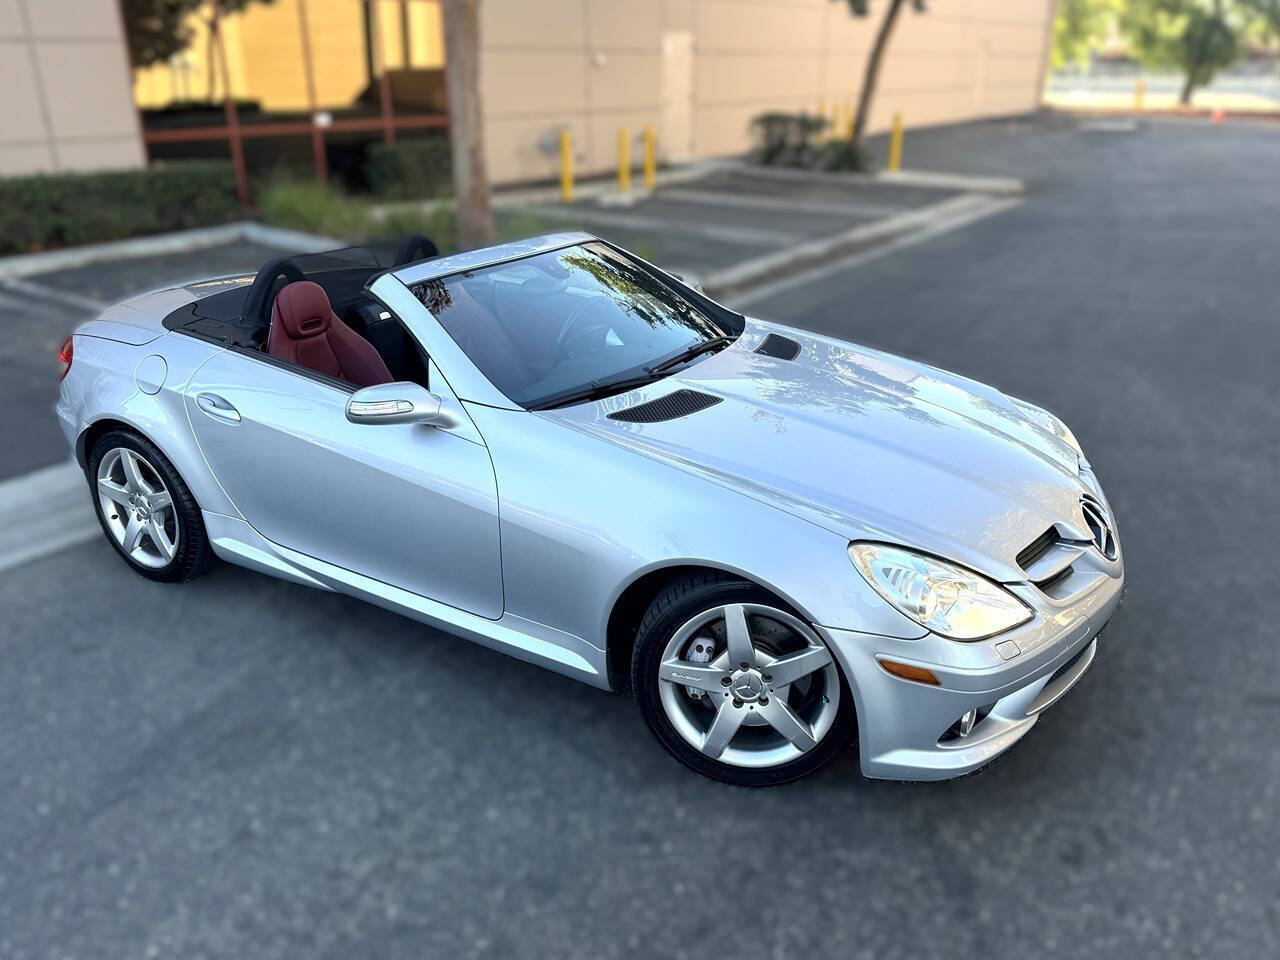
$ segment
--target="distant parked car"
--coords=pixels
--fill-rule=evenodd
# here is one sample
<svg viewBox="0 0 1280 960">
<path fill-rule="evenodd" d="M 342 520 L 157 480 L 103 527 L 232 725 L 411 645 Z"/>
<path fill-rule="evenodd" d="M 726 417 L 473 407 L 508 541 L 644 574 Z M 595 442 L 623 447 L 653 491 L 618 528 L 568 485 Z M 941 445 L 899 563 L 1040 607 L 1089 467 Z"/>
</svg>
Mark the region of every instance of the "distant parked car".
<svg viewBox="0 0 1280 960">
<path fill-rule="evenodd" d="M 309 586 L 347 593 L 604 689 L 631 691 L 662 747 L 694 770 L 735 784 L 770 785 L 812 773 L 856 737 L 866 776 L 941 779 L 976 769 L 1012 746 L 1085 671 L 1123 588 L 1123 560 L 1110 507 L 1073 434 L 1053 415 L 995 390 L 916 362 L 743 316 L 628 252 L 585 234 L 562 234 L 441 258 L 421 240 L 388 269 L 361 248 L 272 260 L 254 276 L 216 278 L 134 296 L 80 327 L 66 345 L 58 418 L 87 476 L 106 537 L 136 572 L 159 581 L 191 580 L 219 558 Z"/>
</svg>

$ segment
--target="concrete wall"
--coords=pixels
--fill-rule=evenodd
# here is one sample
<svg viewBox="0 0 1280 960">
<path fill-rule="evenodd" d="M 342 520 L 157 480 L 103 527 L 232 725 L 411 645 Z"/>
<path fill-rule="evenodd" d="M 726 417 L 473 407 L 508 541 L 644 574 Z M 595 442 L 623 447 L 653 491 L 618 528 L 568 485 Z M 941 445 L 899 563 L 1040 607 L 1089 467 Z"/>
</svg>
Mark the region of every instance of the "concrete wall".
<svg viewBox="0 0 1280 960">
<path fill-rule="evenodd" d="M 748 120 L 765 110 L 818 110 L 820 104 L 849 103 L 857 97 L 865 59 L 887 0 L 873 1 L 871 17 L 853 18 L 843 0 L 537 0 L 483 0 L 483 90 L 491 177 L 497 182 L 534 179 L 555 173 L 557 158 L 545 150 L 563 126 L 573 133 L 580 172 L 603 171 L 617 164 L 617 128 L 624 124 L 636 135 L 647 122 L 660 131 L 660 153 L 672 159 L 739 153 L 750 145 Z M 1037 105 L 1054 0 L 930 0 L 925 15 L 904 9 L 890 45 L 871 122 L 872 131 L 886 129 L 894 110 L 902 110 L 908 127 L 1029 111 Z"/>
<path fill-rule="evenodd" d="M 0 0 L 0 163 L 0 175 L 38 171 L 77 170 L 139 166 L 145 161 L 137 118 L 132 102 L 127 58 L 116 0 Z"/>
</svg>

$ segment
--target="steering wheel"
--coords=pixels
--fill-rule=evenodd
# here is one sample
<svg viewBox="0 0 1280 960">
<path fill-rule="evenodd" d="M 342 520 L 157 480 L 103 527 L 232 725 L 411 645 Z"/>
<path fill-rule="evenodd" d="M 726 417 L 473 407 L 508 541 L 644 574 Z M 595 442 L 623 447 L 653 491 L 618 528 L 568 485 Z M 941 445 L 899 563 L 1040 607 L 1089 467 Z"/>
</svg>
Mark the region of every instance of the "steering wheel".
<svg viewBox="0 0 1280 960">
<path fill-rule="evenodd" d="M 555 346 L 554 359 L 555 365 L 578 356 L 576 346 L 596 334 L 606 334 L 613 324 L 613 314 L 614 306 L 610 300 L 593 297 L 578 307 L 569 315 L 561 329 Z M 608 313 L 593 320 L 590 315 L 591 311 L 604 307 Z"/>
</svg>

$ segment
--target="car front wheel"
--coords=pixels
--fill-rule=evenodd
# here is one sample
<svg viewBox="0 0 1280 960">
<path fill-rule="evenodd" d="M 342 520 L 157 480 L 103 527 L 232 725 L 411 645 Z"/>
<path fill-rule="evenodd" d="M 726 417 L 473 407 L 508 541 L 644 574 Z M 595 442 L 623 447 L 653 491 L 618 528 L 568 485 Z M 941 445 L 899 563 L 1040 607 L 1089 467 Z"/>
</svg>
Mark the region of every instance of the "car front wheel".
<svg viewBox="0 0 1280 960">
<path fill-rule="evenodd" d="M 852 697 L 830 650 L 814 630 L 755 584 L 714 573 L 689 576 L 670 583 L 652 603 L 639 628 L 632 666 L 632 683 L 642 714 L 657 739 L 676 759 L 704 775 L 739 785 L 764 786 L 787 782 L 809 774 L 833 758 L 851 739 L 856 720 Z"/>
</svg>

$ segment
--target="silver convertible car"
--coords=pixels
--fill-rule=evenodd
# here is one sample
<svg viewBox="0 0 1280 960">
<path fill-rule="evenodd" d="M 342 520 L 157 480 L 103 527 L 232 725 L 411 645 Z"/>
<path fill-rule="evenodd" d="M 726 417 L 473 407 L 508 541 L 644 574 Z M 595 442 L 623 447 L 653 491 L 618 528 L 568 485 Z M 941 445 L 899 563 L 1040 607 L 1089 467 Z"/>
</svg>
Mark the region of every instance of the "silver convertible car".
<svg viewBox="0 0 1280 960">
<path fill-rule="evenodd" d="M 921 363 L 741 315 L 626 250 L 585 234 L 561 234 L 445 257 L 416 237 L 389 269 L 363 248 L 273 259 L 255 275 L 218 278 L 145 293 L 110 308 L 67 340 L 57 417 L 85 472 L 104 534 L 133 570 L 156 581 L 187 581 L 217 558 L 298 583 L 352 595 L 606 690 L 630 691 L 655 738 L 675 759 L 708 776 L 745 786 L 782 783 L 814 771 L 855 739 L 867 777 L 934 780 L 974 771 L 1016 743 L 1086 671 L 1123 588 L 1123 558 L 1110 506 L 1071 431 L 1048 411 Z"/>
</svg>

